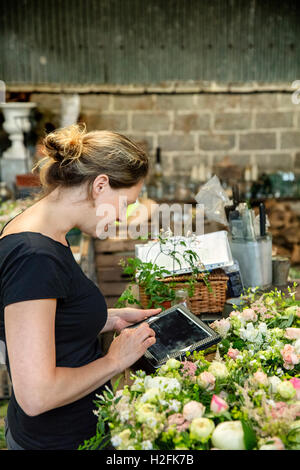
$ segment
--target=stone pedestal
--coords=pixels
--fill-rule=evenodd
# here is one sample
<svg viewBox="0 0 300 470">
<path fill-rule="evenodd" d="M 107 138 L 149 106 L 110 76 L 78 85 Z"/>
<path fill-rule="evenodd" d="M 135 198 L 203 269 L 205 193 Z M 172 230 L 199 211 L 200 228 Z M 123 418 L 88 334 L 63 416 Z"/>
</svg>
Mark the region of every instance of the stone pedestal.
<svg viewBox="0 0 300 470">
<path fill-rule="evenodd" d="M 29 172 L 31 168 L 31 160 L 28 149 L 24 146 L 24 132 L 29 132 L 31 125 L 29 117 L 31 111 L 37 104 L 30 102 L 13 102 L 3 103 L 0 104 L 4 117 L 3 129 L 7 132 L 12 145 L 3 153 L 1 160 L 1 180 L 7 183 L 10 189 L 14 189 L 15 178 L 17 174 L 23 174 Z"/>
<path fill-rule="evenodd" d="M 11 190 L 15 191 L 15 182 L 17 174 L 22 174 L 26 173 L 30 171 L 28 167 L 28 160 L 21 159 L 5 158 L 1 158 L 0 163 L 1 173 L 1 180 L 7 183 L 7 185 Z"/>
</svg>

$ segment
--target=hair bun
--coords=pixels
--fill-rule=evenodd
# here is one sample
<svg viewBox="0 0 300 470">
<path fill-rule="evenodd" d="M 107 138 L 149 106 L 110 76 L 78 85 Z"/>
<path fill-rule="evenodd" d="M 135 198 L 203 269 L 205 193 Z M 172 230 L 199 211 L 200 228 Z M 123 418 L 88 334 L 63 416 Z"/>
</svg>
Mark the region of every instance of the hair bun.
<svg viewBox="0 0 300 470">
<path fill-rule="evenodd" d="M 63 128 L 58 129 L 50 133 L 45 137 L 44 142 L 45 152 L 46 156 L 50 157 L 55 161 L 61 164 L 68 161 L 70 162 L 79 159 L 83 151 L 84 137 L 86 133 L 86 128 L 85 124 L 81 123 L 82 124 L 74 124 L 70 126 Z"/>
</svg>

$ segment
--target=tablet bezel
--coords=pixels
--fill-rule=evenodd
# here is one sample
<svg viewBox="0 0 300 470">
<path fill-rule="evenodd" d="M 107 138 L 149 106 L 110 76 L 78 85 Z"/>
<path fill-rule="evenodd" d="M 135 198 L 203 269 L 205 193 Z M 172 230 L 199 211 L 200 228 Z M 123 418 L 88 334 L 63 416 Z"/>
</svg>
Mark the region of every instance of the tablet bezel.
<svg viewBox="0 0 300 470">
<path fill-rule="evenodd" d="M 144 358 L 150 363 L 152 367 L 157 368 L 161 367 L 170 358 L 181 359 L 185 357 L 187 352 L 191 353 L 195 351 L 206 349 L 219 342 L 221 338 L 214 330 L 207 325 L 200 319 L 186 308 L 183 304 L 177 304 L 155 316 L 151 317 L 143 321 L 129 327 L 130 328 L 134 328 L 145 322 L 146 322 L 151 326 L 152 323 L 177 310 L 197 325 L 209 335 L 208 337 L 198 342 L 191 344 L 185 348 L 175 352 L 171 353 L 159 360 L 151 353 L 150 348 L 146 350 L 144 354 Z"/>
</svg>

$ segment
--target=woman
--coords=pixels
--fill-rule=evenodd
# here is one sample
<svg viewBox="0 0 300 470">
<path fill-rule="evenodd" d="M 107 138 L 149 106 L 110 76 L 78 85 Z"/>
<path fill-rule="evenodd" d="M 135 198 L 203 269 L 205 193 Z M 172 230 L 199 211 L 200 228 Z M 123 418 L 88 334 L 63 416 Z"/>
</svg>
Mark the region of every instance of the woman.
<svg viewBox="0 0 300 470">
<path fill-rule="evenodd" d="M 138 360 L 155 341 L 154 331 L 145 323 L 134 329 L 125 328 L 161 310 L 117 309 L 107 310 L 104 298 L 97 286 L 87 278 L 73 257 L 66 235 L 71 228 L 75 227 L 92 236 L 99 236 L 101 207 L 111 207 L 109 219 L 105 213 L 106 229 L 126 212 L 126 205 L 136 201 L 148 169 L 148 159 L 142 149 L 122 135 L 106 131 L 86 132 L 84 127 L 75 125 L 49 133 L 44 140 L 45 156 L 34 168 L 39 170 L 43 191 L 36 202 L 8 223 L 0 235 L 0 280 L 1 284 L 0 323 L 0 337 L 6 344 L 8 369 L 12 380 L 13 390 L 7 413 L 7 441 L 10 449 L 77 449 L 82 442 L 95 434 L 96 418 L 93 412 L 93 400 L 111 379 Z M 97 337 L 100 332 L 115 331 L 120 333 L 113 341 L 107 353 L 103 358 Z"/>
</svg>

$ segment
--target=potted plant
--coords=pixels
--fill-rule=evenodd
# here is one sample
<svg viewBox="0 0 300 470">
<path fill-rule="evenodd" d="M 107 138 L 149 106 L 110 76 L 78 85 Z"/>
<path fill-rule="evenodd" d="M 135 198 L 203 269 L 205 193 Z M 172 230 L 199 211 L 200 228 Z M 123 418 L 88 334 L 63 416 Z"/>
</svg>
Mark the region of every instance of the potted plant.
<svg viewBox="0 0 300 470">
<path fill-rule="evenodd" d="M 209 290 L 212 290 L 208 278 L 209 274 L 205 269 L 198 254 L 188 246 L 186 239 L 179 237 L 172 237 L 169 231 L 165 233 L 161 232 L 156 242 L 159 247 L 159 252 L 152 261 L 143 261 L 138 258 L 129 258 L 127 261 L 121 260 L 120 264 L 122 265 L 124 274 L 128 275 L 131 283 L 118 300 L 116 307 L 122 307 L 128 304 L 137 304 L 147 308 L 157 308 L 155 307 L 169 308 L 176 295 L 176 289 L 181 288 L 186 288 L 189 297 L 193 296 L 196 284 L 199 280 L 199 274 Z M 156 264 L 157 258 L 161 253 L 170 257 L 172 261 L 173 271 L 169 270 Z M 190 273 L 186 276 L 184 281 L 174 274 L 175 267 L 176 263 L 181 267 L 183 261 L 188 265 Z M 138 300 L 133 291 L 133 285 L 138 285 L 140 295 Z M 178 246 L 183 246 L 185 249 L 179 253 Z M 148 253 L 151 256 L 151 247 Z"/>
</svg>

